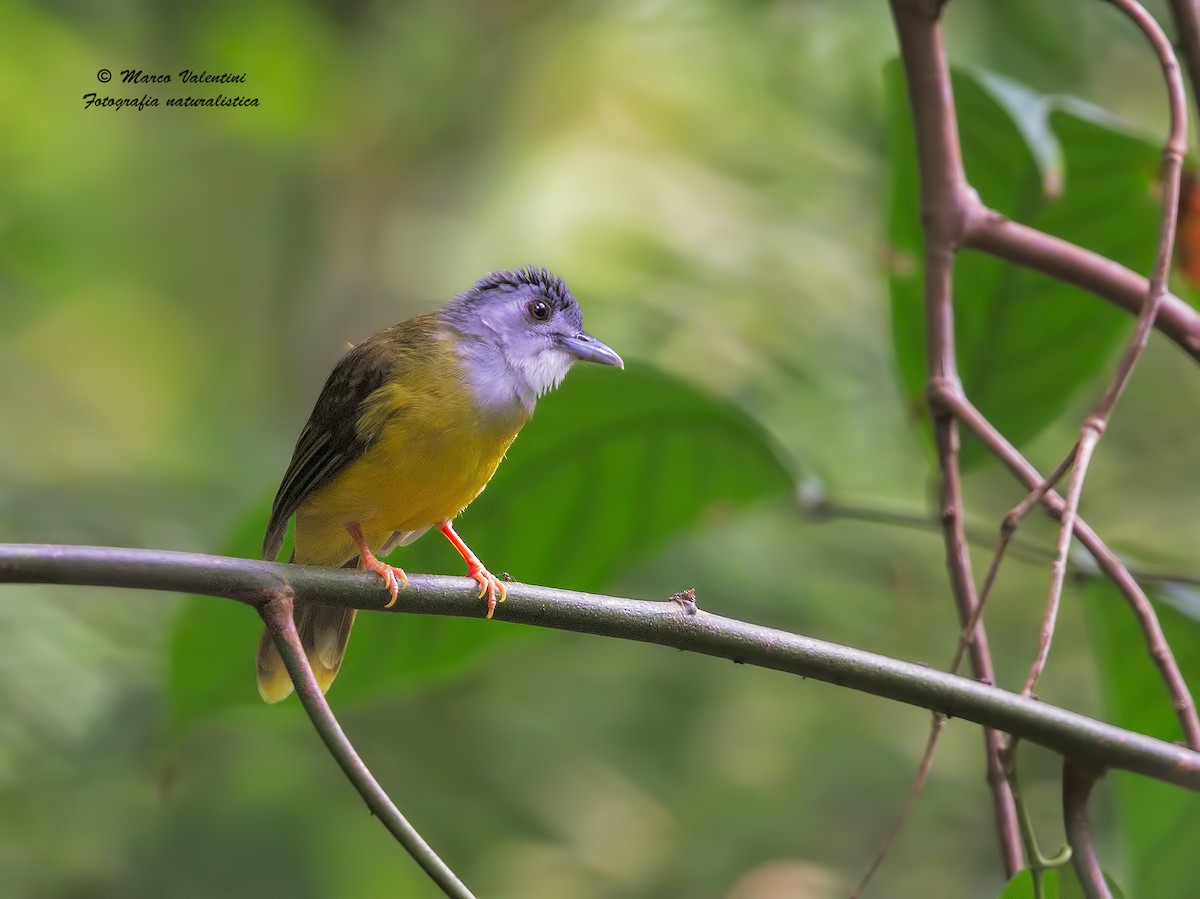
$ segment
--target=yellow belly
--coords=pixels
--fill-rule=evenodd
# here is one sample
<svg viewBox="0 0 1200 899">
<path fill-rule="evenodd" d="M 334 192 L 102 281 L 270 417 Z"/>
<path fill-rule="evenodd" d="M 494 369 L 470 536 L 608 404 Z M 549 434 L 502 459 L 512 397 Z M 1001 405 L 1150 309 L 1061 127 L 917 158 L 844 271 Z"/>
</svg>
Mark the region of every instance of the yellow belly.
<svg viewBox="0 0 1200 899">
<path fill-rule="evenodd" d="M 448 395 L 444 388 L 417 400 L 385 396 L 377 402 L 376 419 L 370 423 L 376 436 L 365 453 L 302 503 L 296 516 L 296 563 L 339 566 L 358 554 L 345 525 L 357 521 L 373 551 L 381 548 L 394 533 L 423 529 L 454 518 L 485 488 L 525 420 L 524 414 L 480 419 L 459 389 Z"/>
</svg>

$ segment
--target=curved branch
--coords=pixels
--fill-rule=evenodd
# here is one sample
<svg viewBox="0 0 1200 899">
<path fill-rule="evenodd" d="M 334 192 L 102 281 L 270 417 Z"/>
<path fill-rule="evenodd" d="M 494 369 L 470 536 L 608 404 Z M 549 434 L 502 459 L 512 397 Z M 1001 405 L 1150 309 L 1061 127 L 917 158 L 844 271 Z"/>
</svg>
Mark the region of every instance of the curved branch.
<svg viewBox="0 0 1200 899">
<path fill-rule="evenodd" d="M 1030 499 L 1040 498 L 1062 475 L 1068 465 L 1073 468 L 1065 497 L 1047 601 L 1037 651 L 1022 692 L 1031 695 L 1048 658 L 1057 620 L 1075 522 L 1091 460 L 1119 400 L 1147 343 L 1166 292 L 1177 227 L 1183 158 L 1187 148 L 1187 122 L 1186 99 L 1179 67 L 1169 40 L 1152 16 L 1135 0 L 1109 0 L 1143 32 L 1158 56 L 1166 84 L 1169 103 L 1170 129 L 1163 151 L 1160 226 L 1155 259 L 1149 280 L 1147 297 L 1138 316 L 1137 325 L 1101 397 L 1082 426 L 1079 440 L 1049 481 L 1035 489 Z"/>
<path fill-rule="evenodd" d="M 1106 881 L 1096 851 L 1087 812 L 1087 803 L 1093 787 L 1099 776 L 1097 772 L 1068 758 L 1064 761 L 1063 778 L 1063 805 L 1065 830 L 1072 853 L 1072 862 L 1085 895 L 1089 899 L 1113 899 Z"/>
<path fill-rule="evenodd" d="M 1149 282 L 1146 278 L 1107 258 L 1068 241 L 1006 218 L 997 212 L 982 207 L 978 213 L 971 216 L 963 245 L 1039 272 L 1089 292 L 1135 315 L 1140 314 L 1149 294 Z M 1200 313 L 1174 294 L 1164 294 L 1153 326 L 1194 359 L 1200 363 Z"/>
<path fill-rule="evenodd" d="M 1123 769 L 1200 792 L 1200 753 L 955 675 L 836 644 L 698 611 L 693 614 L 676 602 L 649 602 L 514 583 L 508 585 L 508 600 L 497 607 L 496 618 L 535 626 L 657 644 L 808 677 L 971 721 L 1012 734 L 1095 767 Z M 344 607 L 380 611 L 388 597 L 371 573 L 166 551 L 54 545 L 0 544 L 0 582 L 69 584 L 189 592 L 234 599 L 258 608 L 288 589 L 296 597 Z M 413 575 L 390 612 L 480 618 L 482 610 L 475 581 L 459 577 Z"/>
<path fill-rule="evenodd" d="M 424 840 L 398 809 L 361 759 L 339 724 L 318 685 L 300 641 L 293 617 L 293 600 L 291 592 L 284 589 L 259 606 L 259 612 L 271 633 L 304 708 L 322 740 L 371 811 L 446 895 L 455 899 L 474 899 L 474 895 Z"/>
<path fill-rule="evenodd" d="M 1200 102 L 1200 7 L 1192 0 L 1170 0 L 1172 15 L 1192 86 L 1194 101 Z"/>
</svg>

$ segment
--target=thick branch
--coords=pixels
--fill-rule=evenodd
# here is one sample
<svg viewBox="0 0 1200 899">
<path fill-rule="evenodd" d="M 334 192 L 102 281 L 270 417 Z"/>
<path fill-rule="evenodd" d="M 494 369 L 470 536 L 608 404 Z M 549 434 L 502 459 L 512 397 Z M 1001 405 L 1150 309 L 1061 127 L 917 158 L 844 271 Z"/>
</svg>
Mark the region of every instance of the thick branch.
<svg viewBox="0 0 1200 899">
<path fill-rule="evenodd" d="M 508 600 L 497 607 L 496 617 L 511 622 L 650 643 L 723 658 L 820 680 L 996 728 L 1098 768 L 1120 768 L 1200 792 L 1200 754 L 962 677 L 843 646 L 697 611 L 693 615 L 677 603 L 637 601 L 514 583 L 508 586 Z M 285 590 L 302 599 L 367 610 L 381 610 L 388 598 L 377 577 L 370 573 L 193 554 L 119 548 L 0 544 L 0 582 L 73 584 L 188 592 L 231 598 L 259 608 Z M 391 611 L 479 618 L 483 614 L 476 583 L 465 578 L 413 575 Z"/>
</svg>

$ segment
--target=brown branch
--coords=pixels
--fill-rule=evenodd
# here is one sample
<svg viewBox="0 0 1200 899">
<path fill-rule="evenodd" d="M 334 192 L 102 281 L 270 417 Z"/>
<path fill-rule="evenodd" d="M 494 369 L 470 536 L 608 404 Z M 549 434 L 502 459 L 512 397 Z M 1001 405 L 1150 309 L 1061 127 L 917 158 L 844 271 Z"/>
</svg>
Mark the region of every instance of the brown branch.
<svg viewBox="0 0 1200 899">
<path fill-rule="evenodd" d="M 259 607 L 259 612 L 271 633 L 301 702 L 319 736 L 371 811 L 447 896 L 457 899 L 475 899 L 471 892 L 423 839 L 397 808 L 363 762 L 340 726 L 318 685 L 300 641 L 293 617 L 293 599 L 291 591 L 285 588 L 271 594 Z"/>
<path fill-rule="evenodd" d="M 1164 299 L 1175 239 L 1183 159 L 1186 150 L 1187 130 L 1186 99 L 1178 64 L 1169 41 L 1157 23 L 1136 0 L 1109 0 L 1143 32 L 1157 54 L 1166 84 L 1170 111 L 1169 134 L 1163 149 L 1161 219 L 1155 259 L 1148 285 L 1148 296 L 1142 306 L 1135 329 L 1102 395 L 1082 426 L 1079 440 L 1056 470 L 1053 476 L 1033 491 L 1036 496 L 1042 494 L 1055 483 L 1069 464 L 1074 466 L 1063 509 L 1037 651 L 1024 684 L 1023 694 L 1031 695 L 1047 661 L 1056 625 L 1066 573 L 1069 550 L 1085 482 L 1095 450 L 1146 346 L 1158 311 Z"/>
<path fill-rule="evenodd" d="M 936 401 L 937 385 L 959 384 L 955 355 L 952 296 L 954 258 L 971 212 L 979 203 L 968 183 L 962 163 L 950 77 L 940 25 L 941 3 L 936 0 L 891 0 L 913 118 L 921 186 L 921 209 L 925 243 L 925 286 L 931 407 L 942 477 L 941 508 L 948 570 L 961 626 L 972 620 L 977 602 L 966 539 L 959 462 L 959 436 L 954 416 Z M 1024 866 L 1016 808 L 1001 762 L 1003 735 L 987 728 L 984 732 L 988 777 L 1003 862 L 1009 878 Z M 969 646 L 974 676 L 987 684 L 995 681 L 985 629 L 976 623 Z"/>
<path fill-rule="evenodd" d="M 1082 492 L 1090 462 L 1101 432 L 1089 424 L 1084 427 L 1080 439 L 1056 472 L 1036 487 L 1027 498 L 1042 501 L 1068 460 L 1074 465 L 1066 497 L 1063 503 L 1054 559 L 1051 565 L 1051 579 L 1036 652 L 1022 689 L 1023 695 L 1031 696 L 1048 660 L 1055 630 L 1068 563 L 1070 545 L 1073 538 Z"/>
<path fill-rule="evenodd" d="M 1149 283 L 1146 278 L 1115 262 L 1070 242 L 1008 219 L 981 205 L 977 213 L 969 216 L 970 228 L 964 236 L 964 247 L 982 251 L 1081 288 L 1136 315 L 1143 310 L 1149 291 Z M 1154 322 L 1155 327 L 1195 360 L 1200 362 L 1200 313 L 1178 297 L 1168 293 L 1164 298 Z"/>
<path fill-rule="evenodd" d="M 1124 595 L 1133 610 L 1143 634 L 1151 660 L 1159 668 L 1188 745 L 1194 749 L 1200 749 L 1200 725 L 1193 700 L 1149 599 L 1125 566 L 1083 519 L 1076 519 L 1074 534 L 1095 560 L 1100 569 Z M 953 410 L 956 417 L 1030 490 L 1036 489 L 1044 480 L 1038 472 L 1010 442 L 959 392 L 946 391 L 938 399 Z M 1053 517 L 1061 518 L 1065 503 L 1057 493 L 1050 491 L 1042 497 L 1042 504 Z"/>
<path fill-rule="evenodd" d="M 980 592 L 979 601 L 969 621 L 963 629 L 949 671 L 956 672 L 966 646 L 973 635 L 983 614 L 1005 555 L 1013 541 L 1019 524 L 1042 499 L 1053 483 L 1060 477 L 1067 464 L 1065 459 L 1059 469 L 1043 482 L 1040 489 L 1033 490 L 1002 519 L 999 536 Z M 1005 750 L 1011 754 L 1011 745 Z"/>
<path fill-rule="evenodd" d="M 1200 103 L 1200 4 L 1195 0 L 1170 0 L 1171 11 L 1192 87 L 1194 102 Z"/>
<path fill-rule="evenodd" d="M 1176 235 L 1183 163 L 1187 148 L 1187 117 L 1186 96 L 1178 63 L 1169 40 L 1156 21 L 1136 0 L 1108 0 L 1133 21 L 1146 37 L 1155 51 L 1162 70 L 1169 102 L 1169 134 L 1163 149 L 1161 213 L 1160 229 L 1155 259 L 1147 289 L 1148 296 L 1140 313 L 1135 331 L 1102 398 L 1093 412 L 1098 440 L 1129 380 L 1138 360 L 1148 341 L 1157 313 L 1165 298 Z"/>
<path fill-rule="evenodd" d="M 1087 812 L 1087 805 L 1090 794 L 1099 776 L 1097 772 L 1066 757 L 1063 770 L 1063 802 L 1064 824 L 1068 842 L 1072 851 L 1072 860 L 1086 899 L 1113 899 L 1108 887 L 1097 855 Z"/>
</svg>

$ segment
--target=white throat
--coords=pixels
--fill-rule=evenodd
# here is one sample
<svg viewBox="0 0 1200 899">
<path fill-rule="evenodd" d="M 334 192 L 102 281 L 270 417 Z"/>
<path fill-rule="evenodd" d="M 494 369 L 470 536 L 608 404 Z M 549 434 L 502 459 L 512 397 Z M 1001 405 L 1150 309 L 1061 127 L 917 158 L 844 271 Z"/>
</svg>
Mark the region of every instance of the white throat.
<svg viewBox="0 0 1200 899">
<path fill-rule="evenodd" d="M 512 412 L 518 405 L 528 414 L 532 412 L 538 398 L 558 386 L 566 375 L 574 360 L 571 355 L 560 349 L 546 348 L 534 354 L 513 358 L 496 346 L 479 341 L 469 340 L 460 342 L 459 350 L 466 379 L 481 408 L 499 413 Z"/>
</svg>

